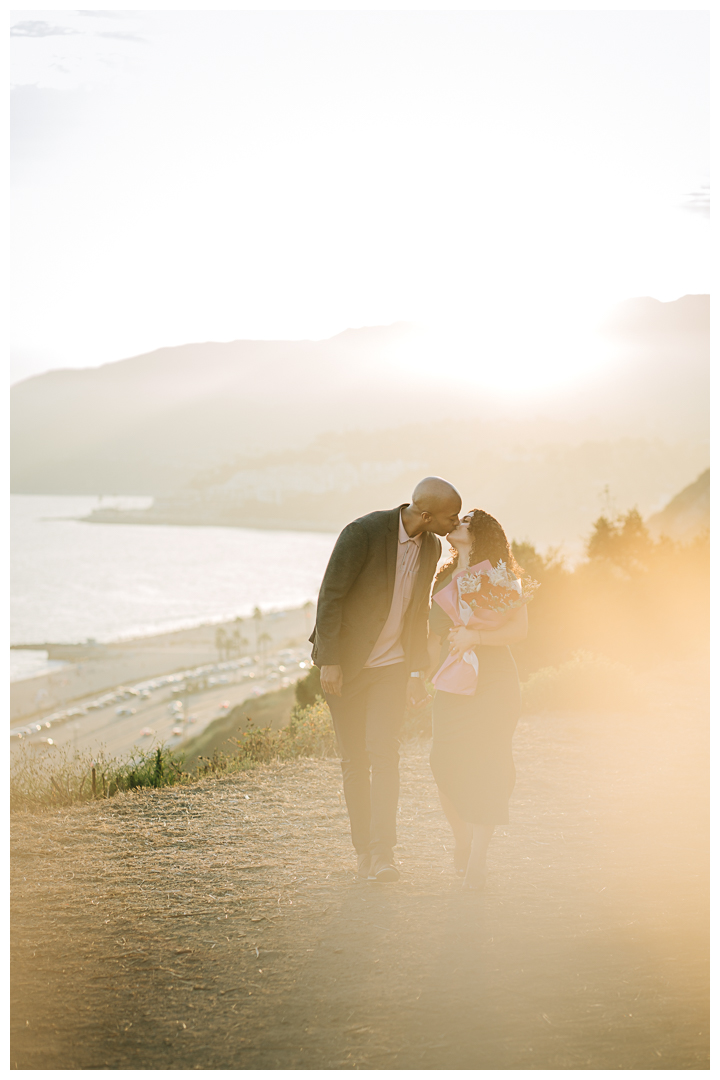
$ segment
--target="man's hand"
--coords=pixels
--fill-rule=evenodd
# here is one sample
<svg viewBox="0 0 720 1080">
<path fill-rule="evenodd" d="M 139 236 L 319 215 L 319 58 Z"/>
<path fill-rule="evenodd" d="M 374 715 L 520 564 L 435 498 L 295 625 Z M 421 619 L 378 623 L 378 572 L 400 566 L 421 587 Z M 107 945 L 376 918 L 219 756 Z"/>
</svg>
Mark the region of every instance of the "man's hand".
<svg viewBox="0 0 720 1080">
<path fill-rule="evenodd" d="M 417 709 L 426 705 L 430 702 L 431 698 L 427 691 L 423 677 L 411 676 L 408 683 L 406 697 L 406 702 L 409 707 Z"/>
<path fill-rule="evenodd" d="M 340 697 L 341 693 L 343 678 L 342 669 L 340 665 L 329 665 L 320 667 L 320 680 L 323 693 Z"/>
<path fill-rule="evenodd" d="M 451 653 L 461 655 L 475 646 L 480 644 L 479 633 L 466 627 L 455 627 L 449 630 L 448 635 Z"/>
</svg>

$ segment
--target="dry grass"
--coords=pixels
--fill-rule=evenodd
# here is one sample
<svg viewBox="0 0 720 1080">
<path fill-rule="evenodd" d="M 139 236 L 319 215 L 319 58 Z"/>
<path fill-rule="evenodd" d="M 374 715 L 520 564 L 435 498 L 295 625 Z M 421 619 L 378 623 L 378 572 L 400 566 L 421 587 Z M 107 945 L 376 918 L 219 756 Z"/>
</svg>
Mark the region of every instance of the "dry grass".
<svg viewBox="0 0 720 1080">
<path fill-rule="evenodd" d="M 277 732 L 270 727 L 258 728 L 250 721 L 242 735 L 226 740 L 236 747 L 231 754 L 216 749 L 210 757 L 199 755 L 191 772 L 184 768 L 184 755 L 161 746 L 150 750 L 135 750 L 127 760 L 112 759 L 100 754 L 82 753 L 65 748 L 25 745 L 18 747 L 11 761 L 10 800 L 12 809 L 42 809 L 104 800 L 122 792 L 135 790 L 192 784 L 203 778 L 230 775 L 246 771 L 264 763 L 309 756 L 322 757 L 334 754 L 334 736 L 331 719 L 326 704 L 318 702 L 314 705 L 293 709 L 289 724 Z"/>
</svg>

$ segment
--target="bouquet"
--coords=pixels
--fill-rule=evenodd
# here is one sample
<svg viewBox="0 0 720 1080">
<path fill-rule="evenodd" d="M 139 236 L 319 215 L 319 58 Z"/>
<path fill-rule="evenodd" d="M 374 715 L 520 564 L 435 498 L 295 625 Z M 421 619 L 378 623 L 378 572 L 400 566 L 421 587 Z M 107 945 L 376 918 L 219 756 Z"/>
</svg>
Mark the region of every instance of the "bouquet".
<svg viewBox="0 0 720 1080">
<path fill-rule="evenodd" d="M 471 629 L 498 629 L 506 622 L 512 611 L 530 600 L 539 586 L 537 582 L 527 578 L 523 583 L 510 573 L 502 560 L 494 568 L 490 560 L 483 560 L 455 578 L 446 586 L 435 594 L 434 601 L 450 618 L 455 627 L 465 626 Z M 437 690 L 464 695 L 475 694 L 479 669 L 478 657 L 472 647 L 461 655 L 449 653 L 432 680 Z"/>
<path fill-rule="evenodd" d="M 501 559 L 495 568 L 486 560 L 473 572 L 468 572 L 457 579 L 460 609 L 463 614 L 482 618 L 481 612 L 488 612 L 502 613 L 518 607 L 532 599 L 540 583 L 529 578 L 522 582 L 509 573 L 505 564 Z M 463 611 L 464 604 L 469 610 Z"/>
</svg>

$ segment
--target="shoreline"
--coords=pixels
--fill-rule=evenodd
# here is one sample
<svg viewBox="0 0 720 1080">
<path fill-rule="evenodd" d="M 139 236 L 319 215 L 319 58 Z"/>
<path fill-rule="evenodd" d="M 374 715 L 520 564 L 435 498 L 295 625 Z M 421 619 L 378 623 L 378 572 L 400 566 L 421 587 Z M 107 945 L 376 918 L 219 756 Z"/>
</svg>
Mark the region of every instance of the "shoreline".
<svg viewBox="0 0 720 1080">
<path fill-rule="evenodd" d="M 154 511 L 152 507 L 145 510 L 126 510 L 110 508 L 104 509 L 100 508 L 94 509 L 86 516 L 69 519 L 91 524 L 146 525 L 164 525 L 198 527 L 237 528 L 263 531 L 314 532 L 336 534 L 344 527 L 345 521 L 323 519 L 305 520 L 293 517 L 289 528 L 287 513 L 246 514 L 239 511 L 216 509 L 200 515 L 195 510 L 181 511 Z"/>
<path fill-rule="evenodd" d="M 19 650 L 30 651 L 47 651 L 49 659 L 66 659 L 61 653 L 73 653 L 73 659 L 84 658 L 97 658 L 103 649 L 156 639 L 172 637 L 206 628 L 211 629 L 235 627 L 238 620 L 243 624 L 254 625 L 252 612 L 245 615 L 227 617 L 205 618 L 164 629 L 150 629 L 146 632 L 131 632 L 106 641 L 90 638 L 83 642 L 53 642 L 11 643 L 9 647 L 11 651 Z M 262 610 L 263 619 L 273 620 L 292 611 L 304 611 L 304 605 L 290 608 L 266 608 Z M 315 609 L 315 601 L 307 601 L 311 606 Z"/>
<path fill-rule="evenodd" d="M 64 660 L 68 666 L 55 671 L 12 682 L 10 686 L 11 709 L 10 716 L 11 724 L 64 708 L 71 703 L 118 686 L 219 661 L 215 635 L 220 628 L 231 632 L 238 629 L 245 640 L 239 655 L 258 653 L 258 638 L 264 634 L 269 635 L 265 645 L 270 653 L 288 647 L 310 646 L 307 640 L 314 624 L 315 604 L 311 608 L 303 607 L 267 612 L 257 622 L 252 618 L 207 622 L 192 627 L 104 643 L 15 645 L 10 647 L 48 651 L 48 659 Z"/>
</svg>

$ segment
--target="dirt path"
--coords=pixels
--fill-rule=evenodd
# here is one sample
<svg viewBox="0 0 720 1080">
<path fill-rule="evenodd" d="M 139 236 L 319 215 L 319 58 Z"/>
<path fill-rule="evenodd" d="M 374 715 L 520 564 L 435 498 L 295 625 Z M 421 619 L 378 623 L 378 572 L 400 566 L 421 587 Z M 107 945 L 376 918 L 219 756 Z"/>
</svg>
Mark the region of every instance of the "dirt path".
<svg viewBox="0 0 720 1080">
<path fill-rule="evenodd" d="M 524 718 L 515 737 L 518 778 L 510 825 L 492 842 L 490 887 L 482 898 L 462 894 L 450 863 L 451 841 L 438 809 L 424 742 L 405 747 L 399 830 L 403 881 L 385 886 L 355 881 L 337 761 L 302 761 L 265 768 L 231 779 L 133 796 L 41 817 L 20 814 L 13 822 L 14 971 L 11 1067 L 23 1069 L 75 1068 L 660 1069 L 707 1069 L 707 740 L 705 702 L 691 687 L 668 683 L 663 705 L 645 718 L 593 715 Z"/>
</svg>

